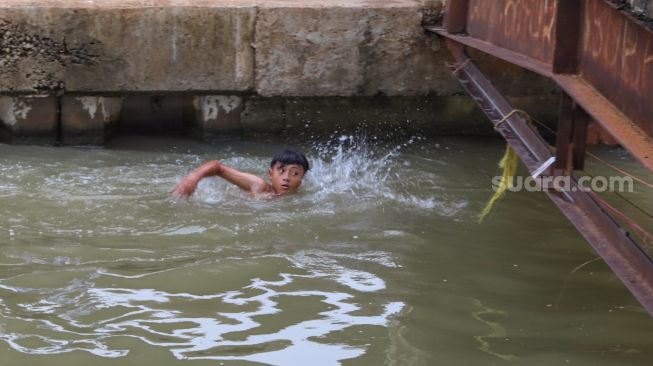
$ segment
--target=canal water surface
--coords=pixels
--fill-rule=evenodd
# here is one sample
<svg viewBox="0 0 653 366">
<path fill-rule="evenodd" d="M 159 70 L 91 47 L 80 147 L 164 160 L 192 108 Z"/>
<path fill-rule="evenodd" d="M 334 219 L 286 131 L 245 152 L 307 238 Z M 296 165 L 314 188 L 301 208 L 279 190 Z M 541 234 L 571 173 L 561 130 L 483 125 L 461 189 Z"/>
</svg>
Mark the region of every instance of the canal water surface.
<svg viewBox="0 0 653 366">
<path fill-rule="evenodd" d="M 181 139 L 120 137 L 103 149 L 0 145 L 0 365 L 13 365 L 488 365 L 653 365 L 653 321 L 543 193 L 511 192 L 501 201 L 482 225 L 476 217 L 492 193 L 491 180 L 504 147 L 500 140 L 460 138 L 408 138 L 390 143 L 344 135 L 325 142 L 298 144 L 313 164 L 299 195 L 259 202 L 217 178 L 205 179 L 190 201 L 174 201 L 168 193 L 182 176 L 205 160 L 216 159 L 243 170 L 265 176 L 270 157 L 285 144 L 281 142 L 226 142 L 208 146 Z M 602 149 L 600 155 L 643 175 L 643 171 L 618 149 Z M 624 195 L 646 209 L 653 208 L 653 193 L 635 185 L 635 192 Z"/>
</svg>

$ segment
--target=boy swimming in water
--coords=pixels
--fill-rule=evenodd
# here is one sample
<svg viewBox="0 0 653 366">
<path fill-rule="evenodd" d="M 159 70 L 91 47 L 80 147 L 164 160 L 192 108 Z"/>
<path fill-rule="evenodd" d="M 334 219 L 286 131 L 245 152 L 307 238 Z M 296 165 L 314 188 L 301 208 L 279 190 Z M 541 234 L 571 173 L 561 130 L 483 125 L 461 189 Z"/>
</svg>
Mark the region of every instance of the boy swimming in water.
<svg viewBox="0 0 653 366">
<path fill-rule="evenodd" d="M 282 150 L 273 157 L 269 170 L 270 183 L 255 175 L 243 172 L 223 164 L 216 160 L 203 164 L 181 180 L 171 192 L 175 198 L 187 198 L 192 195 L 201 179 L 210 176 L 219 176 L 242 189 L 249 192 L 256 197 L 278 195 L 283 195 L 296 192 L 301 184 L 304 176 L 310 168 L 306 157 L 301 153 L 291 150 Z"/>
</svg>

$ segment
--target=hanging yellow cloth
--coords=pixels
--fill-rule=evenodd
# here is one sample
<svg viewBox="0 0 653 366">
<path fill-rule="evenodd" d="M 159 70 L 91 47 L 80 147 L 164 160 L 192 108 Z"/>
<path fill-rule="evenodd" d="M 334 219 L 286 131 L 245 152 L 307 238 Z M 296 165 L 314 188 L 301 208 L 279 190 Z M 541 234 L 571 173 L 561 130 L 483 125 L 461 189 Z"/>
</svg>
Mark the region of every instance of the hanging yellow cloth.
<svg viewBox="0 0 653 366">
<path fill-rule="evenodd" d="M 485 207 L 479 216 L 479 223 L 482 223 L 484 219 L 491 211 L 494 204 L 505 194 L 506 190 L 512 186 L 514 177 L 516 173 L 518 162 L 518 157 L 514 150 L 507 143 L 505 152 L 499 163 L 499 167 L 503 169 L 501 180 L 499 186 L 494 194 L 490 199 Z"/>
</svg>

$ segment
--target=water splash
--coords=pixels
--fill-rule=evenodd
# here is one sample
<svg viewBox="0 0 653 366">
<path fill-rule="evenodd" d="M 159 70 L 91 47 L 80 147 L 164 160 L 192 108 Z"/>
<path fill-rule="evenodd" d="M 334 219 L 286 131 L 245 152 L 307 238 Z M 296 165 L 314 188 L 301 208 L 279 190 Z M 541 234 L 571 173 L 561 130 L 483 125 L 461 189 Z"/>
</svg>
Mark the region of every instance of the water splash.
<svg viewBox="0 0 653 366">
<path fill-rule="evenodd" d="M 402 144 L 389 148 L 378 142 L 378 146 L 364 136 L 344 135 L 326 142 L 314 143 L 313 148 L 317 155 L 312 159 L 313 165 L 311 174 L 307 178 L 313 189 L 325 195 L 332 193 L 350 193 L 363 195 L 375 192 L 388 190 L 387 182 L 393 168 L 397 164 L 394 160 L 398 155 L 401 149 L 406 146 Z"/>
<path fill-rule="evenodd" d="M 364 135 L 342 135 L 325 142 L 314 143 L 313 148 L 317 155 L 312 157 L 313 167 L 306 179 L 307 190 L 316 196 L 316 200 L 327 202 L 331 199 L 346 196 L 349 200 L 369 199 L 377 201 L 386 201 L 413 209 L 430 210 L 436 209 L 445 216 L 453 215 L 467 206 L 467 201 L 459 200 L 452 201 L 441 195 L 436 196 L 432 194 L 438 183 L 432 175 L 411 166 L 410 162 L 402 157 L 404 150 L 419 142 L 423 142 L 425 138 L 418 136 L 409 137 L 404 142 L 392 143 L 368 138 Z M 415 185 L 420 187 L 421 192 L 415 190 Z"/>
<path fill-rule="evenodd" d="M 408 159 L 403 155 L 415 145 L 424 143 L 425 138 L 419 136 L 409 137 L 402 141 L 393 143 L 369 138 L 363 134 L 358 135 L 335 135 L 328 139 L 309 143 L 302 147 L 311 165 L 311 169 L 306 175 L 298 198 L 281 200 L 285 203 L 274 202 L 271 206 L 291 208 L 307 215 L 334 214 L 352 209 L 364 210 L 381 205 L 390 204 L 406 209 L 434 211 L 444 216 L 454 216 L 467 207 L 468 202 L 463 198 L 454 199 L 446 194 L 446 189 L 442 187 L 447 178 L 412 166 L 410 160 L 415 159 L 412 155 Z M 201 180 L 193 200 L 205 204 L 216 205 L 226 209 L 247 211 L 270 207 L 270 203 L 261 203 L 223 180 L 215 177 Z M 244 158 L 234 155 L 219 159 L 227 165 L 267 178 L 267 168 L 269 164 L 269 157 L 265 156 Z M 308 212 L 302 210 L 308 205 L 312 206 Z"/>
</svg>

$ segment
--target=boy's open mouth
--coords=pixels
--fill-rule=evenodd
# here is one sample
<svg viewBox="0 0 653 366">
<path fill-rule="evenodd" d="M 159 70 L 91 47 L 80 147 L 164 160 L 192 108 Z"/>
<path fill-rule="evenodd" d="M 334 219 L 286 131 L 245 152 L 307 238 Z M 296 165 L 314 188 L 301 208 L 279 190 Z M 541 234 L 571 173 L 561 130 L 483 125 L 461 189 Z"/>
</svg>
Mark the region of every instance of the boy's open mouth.
<svg viewBox="0 0 653 366">
<path fill-rule="evenodd" d="M 287 184 L 282 184 L 281 186 L 284 190 L 288 190 L 289 189 L 289 185 Z"/>
</svg>

